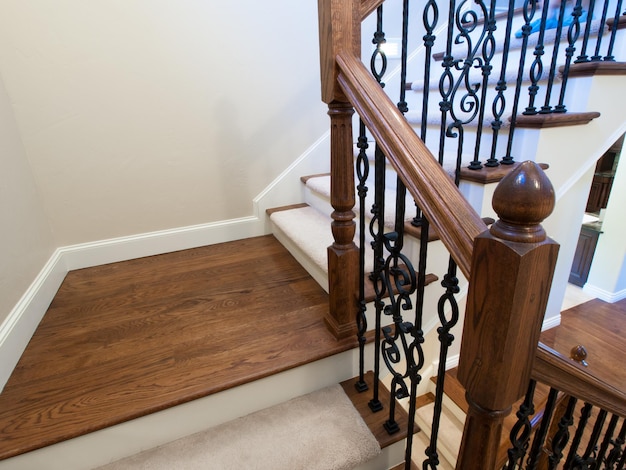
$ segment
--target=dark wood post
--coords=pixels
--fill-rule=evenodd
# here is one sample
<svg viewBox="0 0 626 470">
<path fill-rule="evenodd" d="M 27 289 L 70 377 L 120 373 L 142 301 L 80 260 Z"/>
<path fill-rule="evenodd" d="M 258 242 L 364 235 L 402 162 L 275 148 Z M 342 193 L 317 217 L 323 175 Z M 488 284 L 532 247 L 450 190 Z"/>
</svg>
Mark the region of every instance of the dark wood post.
<svg viewBox="0 0 626 470">
<path fill-rule="evenodd" d="M 354 111 L 337 82 L 338 70 L 335 59 L 338 53 L 347 49 L 360 56 L 360 0 L 318 0 L 318 7 L 320 30 L 320 47 L 322 100 L 328 104 L 331 123 L 331 204 L 334 210 L 331 216 L 333 220 L 331 227 L 334 239 L 333 244 L 328 248 L 329 312 L 325 318 L 326 324 L 337 339 L 356 334 L 356 316 L 358 309 L 359 256 L 358 247 L 354 244 L 355 228 L 353 208 L 355 204 L 354 160 L 352 124 L 352 118 Z"/>
<path fill-rule="evenodd" d="M 512 404 L 525 395 L 528 386 L 558 253 L 558 244 L 548 238 L 540 224 L 554 209 L 554 192 L 551 184 L 539 166 L 533 162 L 524 162 L 501 181 L 494 194 L 493 207 L 500 218 L 491 228 L 477 237 L 474 243 L 470 281 L 460 358 L 458 377 L 465 388 L 469 409 L 456 469 L 496 469 L 503 419 L 510 413 Z"/>
</svg>

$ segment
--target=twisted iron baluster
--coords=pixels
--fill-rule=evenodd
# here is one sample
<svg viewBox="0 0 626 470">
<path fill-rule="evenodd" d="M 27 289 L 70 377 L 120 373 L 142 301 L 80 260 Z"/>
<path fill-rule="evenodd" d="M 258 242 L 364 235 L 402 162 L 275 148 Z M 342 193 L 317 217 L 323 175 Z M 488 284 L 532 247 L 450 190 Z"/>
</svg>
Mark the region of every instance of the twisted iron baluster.
<svg viewBox="0 0 626 470">
<path fill-rule="evenodd" d="M 555 434 L 552 440 L 552 445 L 551 454 L 549 457 L 549 469 L 556 469 L 558 464 L 563 456 L 563 452 L 569 440 L 570 435 L 569 432 L 569 427 L 574 423 L 573 415 L 577 399 L 571 396 L 568 402 L 567 407 L 565 412 L 558 424 L 558 430 Z"/>
<path fill-rule="evenodd" d="M 355 384 L 356 389 L 360 392 L 366 391 L 368 388 L 364 378 L 365 370 L 364 362 L 367 325 L 366 315 L 365 284 L 366 280 L 365 275 L 365 229 L 366 199 L 368 188 L 366 184 L 369 173 L 369 163 L 366 151 L 369 146 L 367 141 L 366 128 L 363 121 L 359 119 L 359 135 L 357 145 L 359 151 L 356 162 L 356 169 L 358 181 L 357 190 L 359 201 L 359 242 L 359 271 L 360 275 L 359 290 L 359 310 L 357 314 L 357 335 L 359 347 L 359 379 Z"/>
<path fill-rule="evenodd" d="M 575 45 L 579 37 L 580 31 L 580 17 L 583 11 L 582 6 L 582 0 L 577 0 L 576 4 L 572 12 L 573 20 L 568 30 L 568 46 L 566 49 L 566 58 L 562 74 L 562 80 L 558 104 L 554 107 L 554 112 L 558 113 L 562 113 L 566 112 L 566 108 L 564 104 L 565 94 L 571 62 L 576 49 Z"/>
<path fill-rule="evenodd" d="M 540 427 L 538 431 L 536 432 L 528 459 L 527 464 L 527 470 L 536 470 L 538 466 L 541 449 L 545 442 L 547 434 L 549 430 L 550 422 L 555 408 L 558 390 L 551 388 L 548 397 Z"/>
<path fill-rule="evenodd" d="M 520 61 L 512 105 L 511 120 L 508 137 L 506 153 L 502 161 L 503 164 L 513 164 L 513 159 L 511 156 L 513 141 L 522 86 L 524 76 L 527 48 L 528 50 L 528 40 L 531 30 L 530 24 L 536 14 L 537 0 L 525 0 L 523 10 L 524 24 L 521 29 L 522 33 L 522 43 L 520 57 Z"/>
<path fill-rule="evenodd" d="M 623 447 L 626 442 L 626 420 L 624 420 L 619 434 L 617 438 L 612 443 L 613 447 L 609 453 L 606 459 L 605 464 L 607 470 L 612 470 L 616 468 L 622 468 L 624 464 L 624 459 L 626 459 L 626 451 L 622 459 L 622 467 L 616 466 L 621 455 L 622 457 Z"/>
<path fill-rule="evenodd" d="M 556 35 L 554 39 L 552 54 L 546 87 L 545 98 L 544 104 L 539 111 L 540 114 L 548 114 L 552 112 L 552 106 L 550 105 L 551 97 L 557 70 L 558 55 L 561 39 L 562 28 L 565 14 L 565 7 L 568 2 L 562 1 L 560 4 L 556 31 Z"/>
<path fill-rule="evenodd" d="M 439 362 L 438 369 L 430 443 L 426 451 L 428 458 L 423 465 L 424 469 L 430 468 L 435 469 L 439 462 L 439 458 L 437 450 L 437 445 L 441 415 L 443 407 L 443 399 L 447 356 L 448 350 L 454 340 L 454 336 L 450 332 L 453 327 L 457 324 L 459 317 L 459 310 L 455 296 L 460 290 L 458 286 L 459 282 L 456 276 L 457 266 L 451 256 L 449 259 L 448 271 L 441 284 L 447 290 L 439 300 L 438 305 L 438 314 L 441 324 L 437 331 L 440 344 Z M 446 318 L 445 307 L 446 303 L 450 304 L 451 312 L 450 320 Z"/>
<path fill-rule="evenodd" d="M 622 6 L 622 0 L 618 0 L 617 2 L 614 19 L 613 25 L 610 36 L 609 45 L 607 49 L 607 54 L 604 58 L 605 61 L 616 61 L 613 55 L 613 51 L 615 43 L 618 26 L 619 19 Z"/>
<path fill-rule="evenodd" d="M 619 418 L 620 417 L 616 415 L 612 415 L 611 419 L 607 428 L 605 431 L 604 438 L 596 457 L 596 468 L 600 468 L 600 466 L 605 460 L 605 456 L 607 452 L 608 448 L 612 441 L 613 435 L 615 431 Z"/>
<path fill-rule="evenodd" d="M 606 23 L 607 15 L 608 13 L 609 1 L 605 0 L 603 6 L 602 13 L 600 21 L 599 32 L 596 38 L 596 46 L 594 55 L 590 58 L 592 62 L 595 61 L 602 61 L 602 55 L 600 52 L 603 35 L 602 33 L 604 30 Z"/>
<path fill-rule="evenodd" d="M 586 402 L 581 410 L 581 413 L 574 438 L 573 438 L 569 453 L 564 465 L 564 468 L 570 469 L 574 463 L 577 457 L 578 448 L 582 439 L 584 431 L 592 411 L 592 405 Z"/>
<path fill-rule="evenodd" d="M 531 380 L 523 402 L 516 414 L 518 420 L 512 428 L 510 434 L 510 439 L 512 446 L 507 452 L 508 456 L 508 462 L 505 468 L 507 470 L 514 470 L 520 466 L 529 446 L 529 442 L 532 431 L 532 426 L 529 418 L 534 412 L 534 406 L 533 402 L 536 385 L 536 381 Z"/>
<path fill-rule="evenodd" d="M 505 36 L 502 54 L 501 55 L 502 61 L 499 78 L 495 90 L 497 93 L 492 105 L 493 120 L 491 126 L 493 134 L 490 155 L 484 166 L 491 167 L 498 166 L 498 160 L 496 155 L 499 132 L 503 124 L 502 117 L 506 108 L 506 100 L 504 94 L 507 88 L 506 75 L 511 38 L 513 16 L 515 5 L 515 0 L 509 0 L 505 31 Z M 507 153 L 502 160 L 502 164 L 513 164 L 513 158 Z"/>
<path fill-rule="evenodd" d="M 538 112 L 534 104 L 539 89 L 538 82 L 540 81 L 543 74 L 543 63 L 542 58 L 545 53 L 545 48 L 544 41 L 546 20 L 548 12 L 549 2 L 545 1 L 543 4 L 538 40 L 534 52 L 535 58 L 530 69 L 530 76 L 531 84 L 528 88 L 529 96 L 529 104 L 526 108 L 523 114 L 528 115 L 534 115 Z"/>
<path fill-rule="evenodd" d="M 386 291 L 386 286 L 383 280 L 382 272 L 384 263 L 383 250 L 384 224 L 384 202 L 385 180 L 385 156 L 376 143 L 375 150 L 375 184 L 374 203 L 371 210 L 372 216 L 370 223 L 370 232 L 373 238 L 372 245 L 374 257 L 374 263 L 371 280 L 373 282 L 375 294 L 375 308 L 376 312 L 375 323 L 375 342 L 373 396 L 368 405 L 373 412 L 377 412 L 383 409 L 383 405 L 380 401 L 379 396 L 380 361 L 381 343 L 381 318 L 386 305 L 383 301 Z"/>
<path fill-rule="evenodd" d="M 574 457 L 572 469 L 582 469 L 595 468 L 597 463 L 596 459 L 597 443 L 607 415 L 606 410 L 600 410 L 596 419 L 586 450 L 582 457 L 578 456 L 578 455 Z"/>
<path fill-rule="evenodd" d="M 595 0 L 589 0 L 588 20 L 586 23 L 580 54 L 574 62 L 575 63 L 582 63 L 590 61 L 586 52 L 589 44 L 589 40 L 591 31 L 591 16 L 595 8 Z"/>
</svg>

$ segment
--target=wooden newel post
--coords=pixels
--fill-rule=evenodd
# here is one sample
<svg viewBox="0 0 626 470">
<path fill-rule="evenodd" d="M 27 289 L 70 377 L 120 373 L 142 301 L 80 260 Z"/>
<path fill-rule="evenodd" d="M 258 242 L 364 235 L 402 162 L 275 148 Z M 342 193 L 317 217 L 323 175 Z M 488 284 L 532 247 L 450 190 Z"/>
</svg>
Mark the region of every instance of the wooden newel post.
<svg viewBox="0 0 626 470">
<path fill-rule="evenodd" d="M 353 107 L 348 101 L 337 81 L 339 71 L 336 62 L 336 55 L 342 51 L 349 50 L 358 56 L 360 52 L 360 31 L 361 21 L 359 0 L 318 0 L 322 100 L 328 104 L 331 130 L 331 204 L 334 210 L 331 216 L 333 220 L 331 225 L 334 241 L 328 250 L 329 295 L 330 299 L 329 312 L 325 318 L 326 323 L 336 338 L 343 338 L 356 334 L 356 315 L 358 311 L 359 254 L 358 249 L 353 240 L 356 228 L 353 209 L 355 204 L 354 157 L 352 126 Z"/>
<path fill-rule="evenodd" d="M 336 338 L 344 338 L 356 334 L 356 314 L 358 310 L 359 274 L 359 251 L 354 242 L 356 226 L 354 219 L 355 191 L 353 159 L 352 119 L 354 110 L 349 103 L 331 103 L 328 108 L 331 121 L 331 190 L 330 201 L 334 210 L 331 215 L 333 220 L 331 225 L 334 241 L 327 251 L 328 257 L 329 311 L 325 319 L 327 325 Z"/>
<path fill-rule="evenodd" d="M 502 180 L 494 193 L 492 206 L 500 218 L 491 228 L 477 237 L 474 243 L 469 290 L 459 364 L 458 377 L 465 388 L 469 408 L 456 469 L 496 469 L 503 419 L 510 413 L 512 404 L 523 396 L 527 389 L 549 294 L 559 246 L 547 236 L 540 224 L 554 209 L 554 191 L 550 182 L 538 165 L 533 162 L 524 162 Z"/>
</svg>

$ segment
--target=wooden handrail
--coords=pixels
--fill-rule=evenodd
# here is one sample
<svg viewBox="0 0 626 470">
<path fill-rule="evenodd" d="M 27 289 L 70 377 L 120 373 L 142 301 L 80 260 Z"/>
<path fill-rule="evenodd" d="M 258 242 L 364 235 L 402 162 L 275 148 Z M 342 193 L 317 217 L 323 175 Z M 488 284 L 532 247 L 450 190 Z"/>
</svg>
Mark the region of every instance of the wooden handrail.
<svg viewBox="0 0 626 470">
<path fill-rule="evenodd" d="M 360 60 L 350 53 L 342 52 L 335 57 L 339 68 L 338 81 L 343 91 L 383 150 L 389 161 L 421 209 L 439 234 L 442 241 L 465 276 L 469 278 L 473 244 L 476 237 L 487 229 L 485 223 L 463 196 L 397 108 L 367 70 Z"/>
<path fill-rule="evenodd" d="M 360 13 L 362 21 L 380 6 L 384 3 L 384 0 L 361 0 L 360 7 Z"/>
<path fill-rule="evenodd" d="M 612 413 L 622 417 L 626 417 L 626 392 L 602 381 L 592 375 L 580 365 L 540 342 L 536 352 L 534 366 L 530 376 L 535 380 Z"/>
</svg>

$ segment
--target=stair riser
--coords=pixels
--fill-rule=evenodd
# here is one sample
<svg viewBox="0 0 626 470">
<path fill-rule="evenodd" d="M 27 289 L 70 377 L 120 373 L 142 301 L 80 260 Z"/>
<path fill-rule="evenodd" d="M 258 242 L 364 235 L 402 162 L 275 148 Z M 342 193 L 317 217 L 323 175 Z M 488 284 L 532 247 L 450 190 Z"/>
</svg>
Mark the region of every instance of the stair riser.
<svg viewBox="0 0 626 470">
<path fill-rule="evenodd" d="M 358 374 L 358 351 L 352 350 L 213 395 L 61 443 L 47 447 L 0 462 L 0 470 L 31 470 L 35 469 L 58 470 L 87 470 L 180 438 L 248 414 L 351 378 Z M 373 356 L 373 351 L 368 351 L 367 357 Z M 367 364 L 367 368 L 373 368 L 372 364 Z"/>
</svg>

